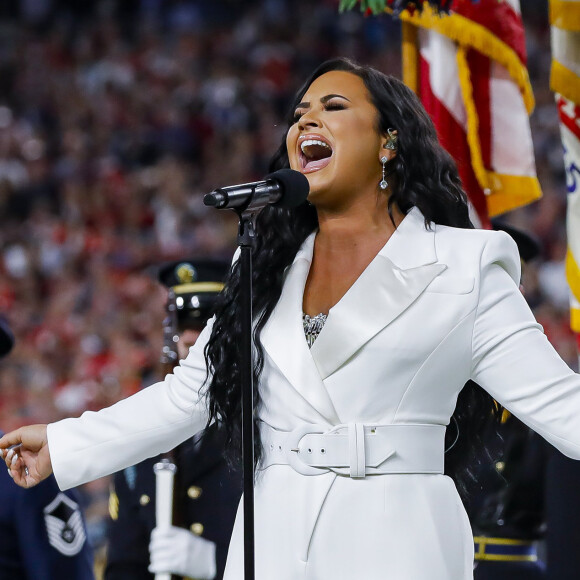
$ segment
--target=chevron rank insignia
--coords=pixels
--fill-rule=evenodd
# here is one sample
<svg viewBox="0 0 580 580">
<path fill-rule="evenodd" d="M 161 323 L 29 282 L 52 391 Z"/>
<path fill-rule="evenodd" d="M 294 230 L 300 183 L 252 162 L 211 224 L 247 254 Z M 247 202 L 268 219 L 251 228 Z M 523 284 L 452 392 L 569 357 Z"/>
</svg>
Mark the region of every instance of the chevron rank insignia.
<svg viewBox="0 0 580 580">
<path fill-rule="evenodd" d="M 63 493 L 59 493 L 51 503 L 44 508 L 44 518 L 49 542 L 52 547 L 65 556 L 73 556 L 79 553 L 85 543 L 86 537 L 80 510 L 79 505 L 69 497 Z"/>
</svg>

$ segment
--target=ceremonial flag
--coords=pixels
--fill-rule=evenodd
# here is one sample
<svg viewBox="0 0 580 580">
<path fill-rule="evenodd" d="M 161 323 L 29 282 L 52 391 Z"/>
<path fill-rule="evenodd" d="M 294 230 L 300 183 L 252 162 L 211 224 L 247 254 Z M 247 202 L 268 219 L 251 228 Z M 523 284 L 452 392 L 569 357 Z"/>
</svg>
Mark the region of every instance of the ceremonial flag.
<svg viewBox="0 0 580 580">
<path fill-rule="evenodd" d="M 564 152 L 568 196 L 567 225 L 568 251 L 566 261 L 566 273 L 571 292 L 571 327 L 576 333 L 580 333 L 580 0 L 550 0 L 550 11 L 552 50 L 551 87 L 555 92 L 560 121 L 560 128 Z"/>
<path fill-rule="evenodd" d="M 527 70 L 524 30 L 518 0 L 481 0 L 475 4 L 468 0 L 452 0 L 450 15 L 438 15 L 425 3 L 421 11 L 404 10 L 399 15 L 403 23 L 403 80 L 418 94 L 435 124 L 442 144 L 456 160 L 464 186 L 483 226 L 488 226 L 490 218 L 529 203 L 541 197 L 541 190 L 536 174 L 529 116 L 535 104 Z"/>
</svg>

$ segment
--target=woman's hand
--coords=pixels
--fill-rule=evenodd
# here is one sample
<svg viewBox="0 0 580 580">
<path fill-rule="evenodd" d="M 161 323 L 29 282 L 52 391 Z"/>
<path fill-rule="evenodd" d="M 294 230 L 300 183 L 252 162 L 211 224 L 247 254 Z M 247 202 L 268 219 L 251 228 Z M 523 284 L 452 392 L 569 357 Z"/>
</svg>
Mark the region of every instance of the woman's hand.
<svg viewBox="0 0 580 580">
<path fill-rule="evenodd" d="M 7 465 L 9 474 L 19 486 L 26 488 L 32 487 L 52 474 L 52 468 L 47 439 L 47 425 L 39 424 L 20 428 L 9 433 L 0 438 L 0 455 Z"/>
</svg>

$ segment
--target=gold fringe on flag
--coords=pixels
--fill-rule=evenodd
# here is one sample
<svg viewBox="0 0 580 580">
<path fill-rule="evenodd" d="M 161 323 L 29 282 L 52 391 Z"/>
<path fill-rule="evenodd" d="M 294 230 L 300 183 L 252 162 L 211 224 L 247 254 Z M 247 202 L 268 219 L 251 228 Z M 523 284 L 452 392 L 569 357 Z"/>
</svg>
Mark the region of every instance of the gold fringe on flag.
<svg viewBox="0 0 580 580">
<path fill-rule="evenodd" d="M 422 11 L 411 14 L 404 12 L 400 14 L 403 25 L 403 81 L 417 92 L 418 50 L 417 33 L 418 27 L 430 29 L 458 43 L 457 58 L 460 85 L 467 118 L 467 137 L 473 171 L 481 188 L 485 193 L 489 217 L 493 217 L 525 205 L 542 197 L 541 187 L 535 176 L 499 174 L 489 170 L 484 165 L 479 136 L 479 118 L 473 96 L 473 90 L 467 58 L 467 50 L 474 49 L 502 65 L 507 69 L 511 77 L 520 89 L 528 114 L 532 112 L 534 105 L 534 99 L 527 69 L 514 50 L 482 26 L 454 12 L 441 18 L 430 6 L 424 6 Z"/>
<path fill-rule="evenodd" d="M 535 102 L 527 68 L 513 49 L 484 27 L 456 13 L 440 16 L 436 13 L 429 6 L 425 6 L 421 12 L 416 11 L 412 15 L 405 11 L 400 14 L 400 19 L 413 25 L 433 30 L 456 42 L 461 46 L 472 48 L 505 67 L 508 71 L 511 77 L 521 90 L 528 114 L 533 111 Z"/>
</svg>

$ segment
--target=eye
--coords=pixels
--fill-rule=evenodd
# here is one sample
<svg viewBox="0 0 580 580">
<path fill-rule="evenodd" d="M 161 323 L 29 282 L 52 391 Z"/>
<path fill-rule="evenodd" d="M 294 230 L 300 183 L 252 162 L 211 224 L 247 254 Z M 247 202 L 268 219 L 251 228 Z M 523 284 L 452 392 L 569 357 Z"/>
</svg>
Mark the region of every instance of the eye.
<svg viewBox="0 0 580 580">
<path fill-rule="evenodd" d="M 301 117 L 303 115 L 303 111 L 299 110 L 296 110 L 292 118 L 292 122 L 293 124 L 297 122 Z"/>
<path fill-rule="evenodd" d="M 343 102 L 339 101 L 328 101 L 323 105 L 325 111 L 330 111 L 343 110 L 347 108 Z M 295 111 L 295 112 L 292 118 L 292 124 L 296 124 L 305 113 L 304 110 L 299 109 Z"/>
<path fill-rule="evenodd" d="M 325 109 L 327 111 L 342 110 L 346 109 L 346 107 L 343 102 L 331 101 L 327 103 L 326 102 Z"/>
</svg>

